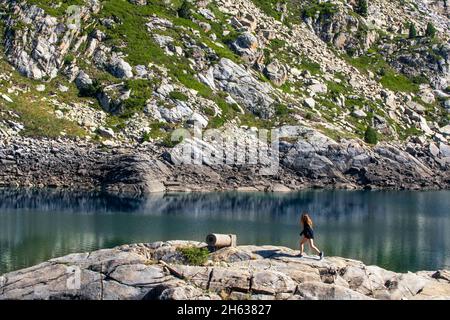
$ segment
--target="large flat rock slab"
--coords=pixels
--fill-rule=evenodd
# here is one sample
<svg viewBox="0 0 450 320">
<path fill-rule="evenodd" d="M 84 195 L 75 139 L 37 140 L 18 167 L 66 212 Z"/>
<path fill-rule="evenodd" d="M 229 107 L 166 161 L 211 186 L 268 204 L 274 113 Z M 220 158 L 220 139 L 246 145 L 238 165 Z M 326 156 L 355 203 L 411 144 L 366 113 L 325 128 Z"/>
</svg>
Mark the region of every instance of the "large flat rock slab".
<svg viewBox="0 0 450 320">
<path fill-rule="evenodd" d="M 450 272 L 446 270 L 397 273 L 375 266 L 367 266 L 360 261 L 339 257 L 327 257 L 321 260 L 314 256 L 298 257 L 298 251 L 285 247 L 269 246 L 243 246 L 224 248 L 209 254 L 206 262 L 201 265 L 191 265 L 179 248 L 189 247 L 206 248 L 205 243 L 192 241 L 162 241 L 153 243 L 124 245 L 116 248 L 99 250 L 88 253 L 77 253 L 52 259 L 32 267 L 16 271 L 0 276 L 0 300 L 17 299 L 73 299 L 96 300 L 181 299 L 235 299 L 268 300 L 272 299 L 335 300 L 386 299 L 392 300 L 409 299 L 450 299 Z"/>
</svg>

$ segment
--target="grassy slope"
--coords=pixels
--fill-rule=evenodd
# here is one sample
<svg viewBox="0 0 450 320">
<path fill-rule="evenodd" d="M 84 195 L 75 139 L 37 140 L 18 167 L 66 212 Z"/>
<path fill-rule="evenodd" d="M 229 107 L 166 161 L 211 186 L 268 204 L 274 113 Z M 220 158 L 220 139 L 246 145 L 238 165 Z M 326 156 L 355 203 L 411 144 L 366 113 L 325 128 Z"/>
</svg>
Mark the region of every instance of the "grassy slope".
<svg viewBox="0 0 450 320">
<path fill-rule="evenodd" d="M 210 115 L 210 127 L 219 127 L 229 120 L 238 117 L 242 124 L 264 127 L 292 122 L 292 110 L 282 104 L 278 105 L 276 118 L 270 121 L 263 121 L 250 114 L 240 115 L 237 109 L 224 101 L 224 95 L 220 93 L 216 94 L 195 78 L 195 73 L 189 66 L 189 61 L 184 57 L 166 55 L 153 39 L 152 34 L 146 30 L 145 24 L 150 16 L 155 15 L 168 19 L 174 23 L 175 29 L 154 32 L 170 36 L 174 39 L 176 45 L 182 45 L 182 33 L 196 39 L 191 30 L 199 32 L 198 44 L 203 43 L 215 50 L 220 57 L 227 57 L 239 63 L 239 58 L 226 45 L 238 35 L 232 28 L 229 36 L 222 36 L 223 28 L 230 28 L 225 21 L 227 17 L 212 3 L 209 7 L 220 21 L 213 23 L 204 19 L 201 15 L 194 12 L 193 16 L 198 20 L 210 23 L 213 31 L 223 46 L 217 45 L 195 22 L 177 16 L 177 11 L 183 0 L 174 0 L 170 2 L 159 0 L 149 0 L 147 6 L 136 6 L 125 0 L 103 0 L 103 8 L 97 18 L 105 18 L 116 17 L 121 21 L 114 29 L 107 29 L 97 24 L 108 36 L 107 44 L 125 53 L 127 61 L 134 65 L 151 63 L 164 66 L 168 69 L 170 77 L 177 80 L 185 86 L 198 91 L 199 95 L 215 101 L 222 110 L 222 116 L 214 118 Z M 17 98 L 14 107 L 1 102 L 0 108 L 14 109 L 21 114 L 27 128 L 25 134 L 33 135 L 56 136 L 64 129 L 70 135 L 77 136 L 85 134 L 80 127 L 69 121 L 55 119 L 50 112 L 52 105 L 44 99 L 51 90 L 55 91 L 57 80 L 53 80 L 47 87 L 47 91 L 43 93 L 33 91 Z M 396 91 L 416 93 L 419 86 L 404 76 L 397 73 L 379 56 L 373 55 L 356 58 L 347 57 L 348 62 L 364 72 L 382 73 L 380 83 L 387 88 Z M 135 112 L 141 112 L 156 83 L 145 80 L 131 80 L 126 83 L 132 89 L 133 95 L 128 103 L 129 111 L 122 117 L 110 117 L 109 124 L 119 129 L 124 126 L 127 118 Z M 325 121 L 333 123 L 343 111 L 336 107 L 333 99 L 340 94 L 346 95 L 351 93 L 346 85 L 328 82 L 329 94 L 317 99 L 321 106 L 321 113 Z M 70 5 L 82 4 L 84 0 L 63 0 L 58 8 L 49 0 L 28 0 L 28 2 L 39 5 L 49 13 L 58 16 L 62 15 Z M 265 13 L 277 19 L 282 18 L 276 7 L 276 3 L 291 2 L 296 0 L 253 0 Z M 288 63 L 292 62 L 287 51 L 287 44 L 274 39 L 268 49 L 270 55 Z M 379 115 L 386 116 L 376 104 L 363 100 L 347 99 L 346 108 L 352 111 L 370 103 L 371 108 Z M 365 129 L 371 121 L 373 114 L 369 113 L 367 119 L 346 118 L 351 122 L 359 136 L 363 135 Z M 301 62 L 297 67 L 302 70 L 307 70 L 316 75 L 321 75 L 320 66 L 303 56 Z M 86 64 L 82 68 L 91 68 L 90 72 L 95 78 L 108 82 L 118 81 L 109 75 Z M 280 89 L 290 93 L 303 92 L 303 83 L 288 83 Z M 81 101 L 72 85 L 70 92 L 64 95 L 58 92 L 58 96 L 65 101 Z M 37 83 L 14 74 L 15 81 L 25 83 L 34 88 Z M 154 122 L 151 126 L 158 133 L 163 125 Z M 293 17 L 288 17 L 286 23 L 297 22 Z M 151 137 L 156 136 L 152 129 Z M 301 17 L 296 14 L 296 20 Z M 267 80 L 261 75 L 262 80 Z M 315 10 L 317 5 L 313 3 Z M 302 9 L 295 7 L 297 11 Z"/>
<path fill-rule="evenodd" d="M 43 92 L 37 92 L 36 86 L 43 83 L 39 81 L 34 81 L 22 76 L 3 60 L 0 63 L 0 73 L 12 75 L 10 81 L 0 80 L 0 93 L 5 94 L 13 100 L 12 104 L 3 99 L 0 99 L 0 111 L 12 111 L 20 116 L 20 122 L 24 123 L 25 129 L 22 134 L 26 136 L 39 137 L 59 137 L 63 131 L 69 137 L 81 137 L 86 135 L 86 131 L 77 124 L 71 121 L 63 119 L 59 119 L 52 113 L 56 108 L 50 101 L 51 95 L 56 94 L 59 101 L 78 102 L 86 102 L 85 99 L 78 98 L 77 93 L 77 89 L 72 85 L 68 85 L 67 82 L 61 79 L 55 79 L 49 83 L 45 83 L 47 89 Z M 7 89 L 14 86 L 30 89 L 25 92 L 21 92 L 17 95 L 13 94 L 8 94 Z M 70 87 L 69 91 L 63 94 L 57 90 L 58 82 Z M 6 116 L 6 117 L 14 121 L 14 117 Z"/>
<path fill-rule="evenodd" d="M 61 16 L 67 13 L 68 8 L 70 8 L 70 6 L 77 5 L 83 5 L 85 2 L 85 0 L 61 0 L 57 1 L 51 0 L 27 0 L 27 3 L 34 5 L 36 5 L 43 9 L 47 13 L 53 16 Z"/>
</svg>

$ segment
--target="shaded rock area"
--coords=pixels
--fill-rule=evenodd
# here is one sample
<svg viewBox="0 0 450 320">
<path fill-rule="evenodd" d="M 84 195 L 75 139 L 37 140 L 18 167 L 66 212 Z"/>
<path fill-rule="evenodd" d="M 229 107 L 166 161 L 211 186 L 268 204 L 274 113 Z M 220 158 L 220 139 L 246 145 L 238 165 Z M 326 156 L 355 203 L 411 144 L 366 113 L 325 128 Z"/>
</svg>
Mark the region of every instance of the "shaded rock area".
<svg viewBox="0 0 450 320">
<path fill-rule="evenodd" d="M 104 249 L 88 253 L 77 253 L 50 260 L 29 268 L 5 274 L 0 277 L 0 300 L 15 299 L 67 299 L 100 300 L 177 300 L 184 299 L 193 300 L 200 299 L 215 300 L 224 299 L 247 300 L 356 300 L 379 299 L 389 300 L 450 299 L 450 272 L 445 270 L 397 273 L 386 270 L 376 266 L 367 266 L 359 261 L 337 257 L 328 257 L 321 260 L 312 256 L 297 257 L 298 252 L 285 247 L 267 246 L 240 246 L 233 248 L 225 248 L 209 254 L 207 262 L 201 266 L 188 265 L 185 258 L 177 248 L 184 247 L 203 247 L 207 244 L 191 241 L 168 241 L 145 244 L 125 245 L 111 249 Z"/>
<path fill-rule="evenodd" d="M 168 168 L 164 164 L 157 160 L 152 150 L 141 149 L 139 153 L 133 153 L 133 149 L 117 149 L 111 150 L 95 144 L 66 140 L 56 140 L 44 139 L 38 140 L 25 138 L 10 144 L 1 144 L 0 159 L 0 185 L 4 187 L 34 187 L 67 188 L 73 190 L 103 190 L 118 193 L 140 194 L 152 192 L 161 192 L 165 191 L 164 185 L 160 181 L 164 176 L 169 174 Z M 146 155 L 150 153 L 153 157 Z"/>
<path fill-rule="evenodd" d="M 15 15 L 6 20 L 5 49 L 5 53 L 10 63 L 17 68 L 20 73 L 30 78 L 36 79 L 55 78 L 60 69 L 64 64 L 64 57 L 69 51 L 70 47 L 74 45 L 77 41 L 80 30 L 80 24 L 75 22 L 88 19 L 91 15 L 100 12 L 100 5 L 99 1 L 93 0 L 86 2 L 86 6 L 82 7 L 78 11 L 72 12 L 72 23 L 66 25 L 59 23 L 57 19 L 35 5 L 31 5 L 23 2 L 9 1 L 0 1 L 1 6 L 8 4 L 13 10 Z M 24 24 L 27 28 L 23 28 Z"/>
<path fill-rule="evenodd" d="M 173 148 L 152 144 L 133 146 L 100 144 L 64 139 L 37 139 L 18 137 L 0 139 L 0 187 L 46 187 L 91 190 L 102 190 L 115 193 L 145 194 L 153 192 L 188 191 L 212 191 L 229 190 L 282 192 L 307 188 L 370 189 L 448 189 L 450 184 L 449 151 L 446 144 L 409 144 L 405 147 L 387 143 L 380 143 L 373 149 L 355 140 L 345 140 L 337 142 L 316 131 L 307 128 L 286 126 L 281 129 L 281 134 L 291 131 L 296 138 L 291 141 L 281 141 L 279 145 L 279 157 L 263 156 L 269 149 L 255 136 L 235 128 L 223 134 L 236 144 L 234 149 L 225 148 L 216 141 L 201 141 L 188 138 Z M 260 151 L 259 162 L 240 162 L 230 163 L 222 153 L 232 157 L 250 153 Z M 201 160 L 196 162 L 190 158 L 191 154 Z"/>
</svg>

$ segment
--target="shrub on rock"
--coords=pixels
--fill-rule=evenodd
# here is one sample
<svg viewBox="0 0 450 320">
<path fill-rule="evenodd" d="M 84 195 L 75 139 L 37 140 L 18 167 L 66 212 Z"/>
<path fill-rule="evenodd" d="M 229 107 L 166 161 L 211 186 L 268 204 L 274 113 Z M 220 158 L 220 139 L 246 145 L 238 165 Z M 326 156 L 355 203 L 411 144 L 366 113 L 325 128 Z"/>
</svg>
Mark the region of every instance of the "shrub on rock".
<svg viewBox="0 0 450 320">
<path fill-rule="evenodd" d="M 184 0 L 181 6 L 178 10 L 178 16 L 182 18 L 189 19 L 191 18 L 192 14 L 192 10 L 193 6 L 188 0 Z"/>
<path fill-rule="evenodd" d="M 359 0 L 356 12 L 362 16 L 365 17 L 369 16 L 368 15 L 368 0 Z"/>
<path fill-rule="evenodd" d="M 425 34 L 425 36 L 430 38 L 434 38 L 436 34 L 436 29 L 432 23 L 430 22 L 428 22 Z"/>
<path fill-rule="evenodd" d="M 414 23 L 410 23 L 409 28 L 409 36 L 407 36 L 411 39 L 416 38 L 417 36 L 417 31 Z"/>
<path fill-rule="evenodd" d="M 374 145 L 378 143 L 378 137 L 377 133 L 373 128 L 369 126 L 366 130 L 364 135 L 364 139 L 366 143 L 372 144 Z"/>
<path fill-rule="evenodd" d="M 191 265 L 203 265 L 206 263 L 209 253 L 209 252 L 206 248 L 190 247 L 181 247 L 176 249 L 184 255 L 186 259 L 188 264 Z"/>
</svg>

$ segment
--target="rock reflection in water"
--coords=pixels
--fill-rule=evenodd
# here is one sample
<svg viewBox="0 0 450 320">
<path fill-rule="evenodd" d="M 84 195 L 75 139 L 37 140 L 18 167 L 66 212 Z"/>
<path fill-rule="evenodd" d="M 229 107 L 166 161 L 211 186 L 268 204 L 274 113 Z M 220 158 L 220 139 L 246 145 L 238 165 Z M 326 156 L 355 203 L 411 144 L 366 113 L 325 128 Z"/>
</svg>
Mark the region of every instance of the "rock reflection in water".
<svg viewBox="0 0 450 320">
<path fill-rule="evenodd" d="M 135 198 L 93 193 L 72 192 L 56 190 L 0 190 L 0 273 L 32 265 L 53 257 L 73 252 L 87 251 L 126 243 L 176 239 L 201 240 L 210 232 L 237 233 L 239 244 L 274 244 L 296 248 L 298 240 L 298 221 L 301 211 L 310 211 L 316 224 L 316 242 L 329 255 L 337 255 L 362 260 L 367 264 L 375 264 L 398 271 L 450 268 L 450 191 L 425 192 L 363 191 L 305 191 L 297 193 L 276 194 L 270 193 L 207 193 L 159 194 Z"/>
</svg>

